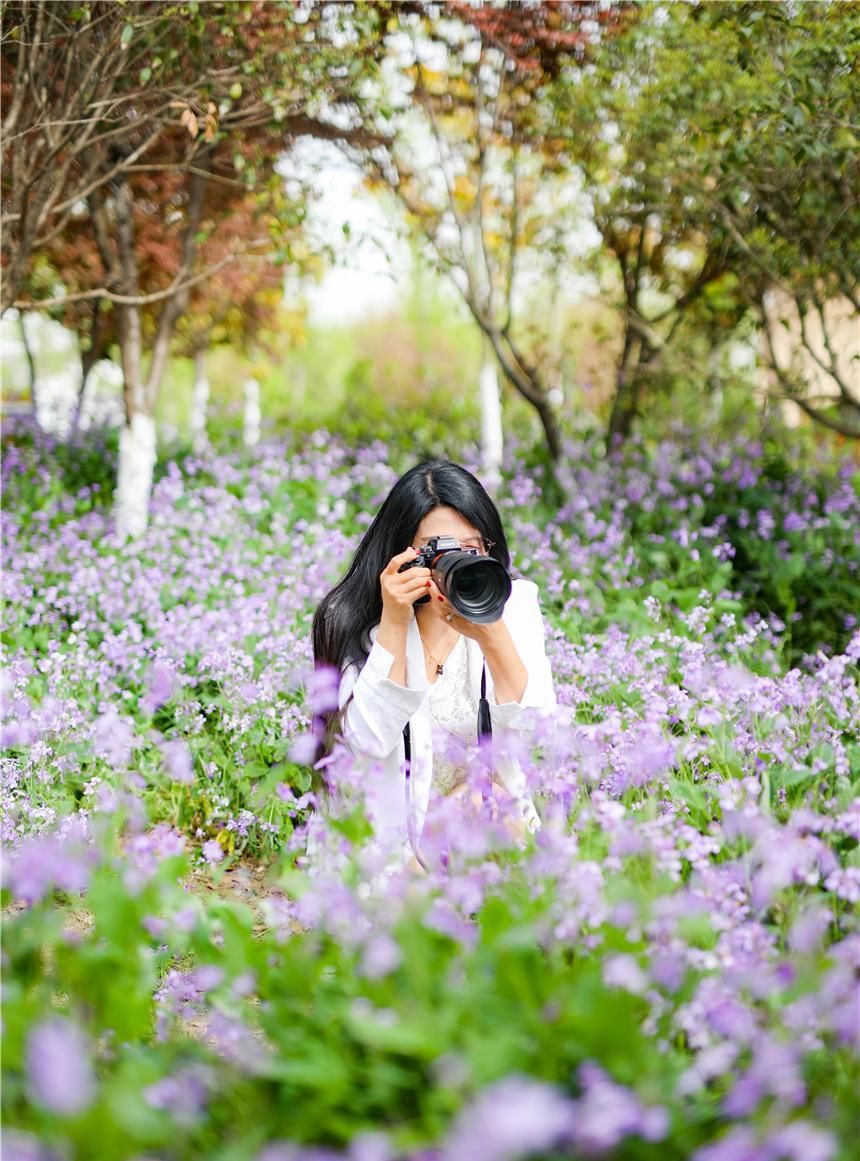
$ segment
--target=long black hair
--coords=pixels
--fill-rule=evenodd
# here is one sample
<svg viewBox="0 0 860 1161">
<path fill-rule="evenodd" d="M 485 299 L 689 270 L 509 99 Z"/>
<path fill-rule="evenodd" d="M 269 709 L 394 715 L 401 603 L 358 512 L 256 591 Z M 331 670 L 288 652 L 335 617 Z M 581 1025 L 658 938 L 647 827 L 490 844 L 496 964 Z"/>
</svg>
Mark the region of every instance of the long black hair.
<svg viewBox="0 0 860 1161">
<path fill-rule="evenodd" d="M 410 545 L 423 518 L 436 507 L 450 507 L 462 515 L 484 538 L 494 542 L 489 554 L 510 569 L 510 555 L 500 516 L 495 504 L 477 478 L 461 466 L 445 460 L 433 460 L 420 463 L 408 471 L 396 482 L 361 541 L 345 576 L 323 599 L 314 615 L 312 633 L 315 666 L 332 665 L 340 671 L 352 661 L 361 668 L 369 653 L 368 630 L 382 619 L 382 597 L 379 576 L 392 558 Z"/>
</svg>

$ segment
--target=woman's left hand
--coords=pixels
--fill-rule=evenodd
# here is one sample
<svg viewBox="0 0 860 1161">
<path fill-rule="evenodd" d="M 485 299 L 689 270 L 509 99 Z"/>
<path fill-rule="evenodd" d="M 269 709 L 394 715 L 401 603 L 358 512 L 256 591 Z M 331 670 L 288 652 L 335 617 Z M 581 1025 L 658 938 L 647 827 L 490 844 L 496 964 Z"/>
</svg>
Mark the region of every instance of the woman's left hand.
<svg viewBox="0 0 860 1161">
<path fill-rule="evenodd" d="M 502 618 L 490 624 L 476 624 L 459 615 L 437 587 L 435 581 L 431 580 L 431 604 L 437 617 L 445 623 L 449 624 L 464 636 L 475 640 L 481 648 L 493 679 L 496 703 L 520 702 L 527 686 L 528 672 L 520 657 L 507 626 Z"/>
<path fill-rule="evenodd" d="M 495 622 L 488 624 L 476 624 L 458 614 L 447 598 L 440 592 L 435 581 L 431 581 L 430 591 L 431 595 L 431 603 L 435 615 L 463 635 L 476 641 L 484 648 L 508 638 L 508 630 L 501 618 Z"/>
</svg>

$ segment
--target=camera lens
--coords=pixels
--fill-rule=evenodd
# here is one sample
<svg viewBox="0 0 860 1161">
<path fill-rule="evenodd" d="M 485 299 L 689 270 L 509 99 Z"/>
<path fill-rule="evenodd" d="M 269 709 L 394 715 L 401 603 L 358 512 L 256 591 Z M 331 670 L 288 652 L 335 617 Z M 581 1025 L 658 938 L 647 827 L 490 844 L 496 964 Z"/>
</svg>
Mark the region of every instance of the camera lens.
<svg viewBox="0 0 860 1161">
<path fill-rule="evenodd" d="M 503 565 L 492 557 L 478 557 L 473 554 L 454 550 L 444 552 L 438 557 L 432 572 L 437 585 L 460 615 L 474 623 L 491 623 L 497 621 L 501 616 L 512 589 L 510 577 Z"/>
</svg>

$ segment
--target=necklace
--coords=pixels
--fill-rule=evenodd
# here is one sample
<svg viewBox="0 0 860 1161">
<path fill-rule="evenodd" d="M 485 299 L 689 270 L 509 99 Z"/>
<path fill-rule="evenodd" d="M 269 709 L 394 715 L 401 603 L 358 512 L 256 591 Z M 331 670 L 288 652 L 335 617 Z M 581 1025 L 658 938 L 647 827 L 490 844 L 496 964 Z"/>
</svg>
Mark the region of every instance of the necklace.
<svg viewBox="0 0 860 1161">
<path fill-rule="evenodd" d="M 435 663 L 436 667 L 435 674 L 438 676 L 442 675 L 444 671 L 443 664 L 433 653 L 422 637 L 422 643 L 431 660 Z"/>
</svg>

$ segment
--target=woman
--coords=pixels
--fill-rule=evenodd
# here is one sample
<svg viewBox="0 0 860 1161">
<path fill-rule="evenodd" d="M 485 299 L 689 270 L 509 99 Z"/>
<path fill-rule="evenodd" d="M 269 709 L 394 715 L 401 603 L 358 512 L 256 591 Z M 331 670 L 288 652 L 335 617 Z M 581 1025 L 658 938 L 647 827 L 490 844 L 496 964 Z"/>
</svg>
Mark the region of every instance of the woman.
<svg viewBox="0 0 860 1161">
<path fill-rule="evenodd" d="M 531 732 L 536 711 L 550 711 L 556 704 L 536 584 L 517 578 L 500 619 L 490 624 L 476 624 L 459 615 L 433 581 L 430 568 L 415 566 L 400 571 L 432 536 L 452 535 L 463 549 L 491 555 L 508 570 L 511 560 L 497 507 L 477 479 L 462 467 L 446 461 L 427 461 L 399 478 L 363 537 L 345 577 L 323 599 L 313 619 L 313 643 L 316 666 L 333 665 L 340 674 L 338 712 L 328 720 L 328 739 L 339 729 L 347 746 L 358 758 L 376 763 L 366 783 L 367 805 L 377 839 L 400 866 L 420 857 L 420 840 L 432 794 L 443 796 L 465 792 L 465 766 L 445 756 L 450 746 L 433 747 L 434 735 L 455 745 L 477 740 L 478 706 L 484 681 L 494 739 Z M 497 758 L 494 779 L 515 801 L 524 825 L 533 831 L 540 825 L 521 767 L 513 758 Z"/>
</svg>

